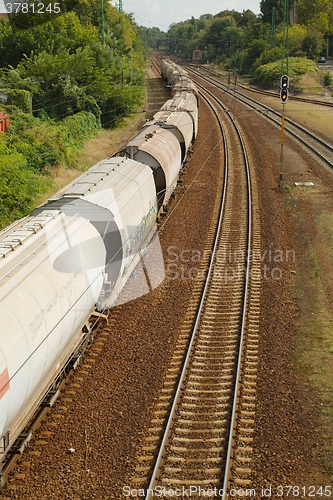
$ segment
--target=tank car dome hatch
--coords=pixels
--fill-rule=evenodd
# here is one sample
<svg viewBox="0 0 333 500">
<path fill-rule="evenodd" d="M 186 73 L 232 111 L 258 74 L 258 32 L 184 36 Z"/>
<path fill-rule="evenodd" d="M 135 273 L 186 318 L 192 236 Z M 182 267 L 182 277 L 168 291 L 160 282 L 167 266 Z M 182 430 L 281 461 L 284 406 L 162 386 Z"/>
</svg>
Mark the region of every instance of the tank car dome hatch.
<svg viewBox="0 0 333 500">
<path fill-rule="evenodd" d="M 150 166 L 153 172 L 158 202 L 158 208 L 165 204 L 171 195 L 177 183 L 179 171 L 179 167 L 181 163 L 181 150 L 179 142 L 173 134 L 168 130 L 163 128 L 156 124 L 146 127 L 135 137 L 128 143 L 125 150 L 128 156 L 142 163 Z"/>
</svg>

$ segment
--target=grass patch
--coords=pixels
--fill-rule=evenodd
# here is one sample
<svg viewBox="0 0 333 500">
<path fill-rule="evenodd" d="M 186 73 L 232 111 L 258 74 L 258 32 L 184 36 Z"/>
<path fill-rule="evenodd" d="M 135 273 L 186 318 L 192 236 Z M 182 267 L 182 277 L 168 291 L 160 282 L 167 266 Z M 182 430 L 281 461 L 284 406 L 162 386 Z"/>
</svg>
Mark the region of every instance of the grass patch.
<svg viewBox="0 0 333 500">
<path fill-rule="evenodd" d="M 107 130 L 103 129 L 99 131 L 95 137 L 84 141 L 82 149 L 78 153 L 75 159 L 73 169 L 60 164 L 48 169 L 48 173 L 50 180 L 48 189 L 36 202 L 35 206 L 44 202 L 56 192 L 76 179 L 82 173 L 100 161 L 112 155 L 121 148 L 122 145 L 127 141 L 129 137 L 143 122 L 143 114 L 139 114 L 126 118 L 120 126 L 113 130 Z"/>
<path fill-rule="evenodd" d="M 285 202 L 293 204 L 293 223 L 302 249 L 300 253 L 296 281 L 292 288 L 293 295 L 298 305 L 300 315 L 295 328 L 294 339 L 294 348 L 292 361 L 295 373 L 303 382 L 312 395 L 313 412 L 318 415 L 319 424 L 316 430 L 318 437 L 323 444 L 322 455 L 323 465 L 329 474 L 333 474 L 333 450 L 331 444 L 333 440 L 333 373 L 332 366 L 333 344 L 333 307 L 326 297 L 324 282 L 327 267 L 330 263 L 330 248 L 322 243 L 320 247 L 316 248 L 311 235 L 309 235 L 301 207 L 293 197 L 286 197 Z M 320 229 L 328 234 L 328 227 L 332 223 L 331 216 L 323 217 L 319 202 L 317 222 Z"/>
<path fill-rule="evenodd" d="M 133 131 L 137 128 L 141 128 L 141 124 L 143 123 L 143 114 L 138 113 L 138 114 L 125 119 L 120 126 L 113 130 L 102 130 L 93 138 L 85 141 L 82 151 L 78 155 L 76 163 L 78 169 L 84 171 L 103 159 L 112 155 L 120 149 L 127 141 Z"/>
<path fill-rule="evenodd" d="M 294 85 L 296 89 L 300 90 L 306 94 L 315 95 L 319 93 L 323 93 L 323 88 L 320 80 L 321 78 L 319 73 L 307 73 L 301 76 L 300 76 L 298 80 Z"/>
<path fill-rule="evenodd" d="M 322 275 L 322 271 L 320 267 L 318 262 L 318 258 L 316 250 L 314 250 L 312 258 L 313 259 L 314 271 L 315 277 L 318 278 Z"/>
</svg>

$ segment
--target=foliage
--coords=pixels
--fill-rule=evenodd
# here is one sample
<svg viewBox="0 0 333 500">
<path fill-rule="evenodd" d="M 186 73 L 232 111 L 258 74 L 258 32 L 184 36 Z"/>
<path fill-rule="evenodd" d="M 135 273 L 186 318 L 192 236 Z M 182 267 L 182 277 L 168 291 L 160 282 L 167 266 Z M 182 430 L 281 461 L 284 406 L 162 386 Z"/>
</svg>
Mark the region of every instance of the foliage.
<svg viewBox="0 0 333 500">
<path fill-rule="evenodd" d="M 317 31 L 310 27 L 307 34 L 304 38 L 302 45 L 302 49 L 308 58 L 316 60 L 322 50 L 323 46 L 323 38 L 321 34 Z"/>
<path fill-rule="evenodd" d="M 45 120 L 17 111 L 15 114 L 12 109 L 10 126 L 5 138 L 6 146 L 12 151 L 19 152 L 25 160 L 28 167 L 35 171 L 45 171 L 46 167 L 51 167 L 60 163 L 66 166 L 73 166 L 75 157 L 82 144 L 83 140 L 93 136 L 98 129 L 98 122 L 93 114 L 85 112 L 81 112 L 73 116 L 67 118 L 60 123 L 56 123 L 49 119 Z"/>
<path fill-rule="evenodd" d="M 332 85 L 333 80 L 332 77 L 331 73 L 327 71 L 323 75 L 324 80 L 324 84 L 325 86 L 329 86 Z"/>
<path fill-rule="evenodd" d="M 262 83 L 268 86 L 279 86 L 281 75 L 281 61 L 276 61 L 258 67 L 257 71 L 257 75 Z M 297 81 L 298 77 L 304 74 L 313 72 L 317 72 L 317 68 L 315 63 L 309 59 L 298 57 L 289 58 L 289 74 L 291 77 L 291 83 Z"/>
<path fill-rule="evenodd" d="M 156 27 L 152 27 L 154 28 L 141 28 L 141 35 L 146 42 L 148 49 L 157 49 L 164 48 L 166 44 L 167 34 Z"/>
<path fill-rule="evenodd" d="M 52 186 L 52 180 L 50 174 L 52 167 L 60 164 L 64 166 L 74 167 L 77 153 L 81 149 L 83 140 L 92 137 L 99 128 L 98 122 L 93 114 L 86 112 L 82 112 L 64 119 L 60 124 L 48 119 L 35 118 L 31 115 L 11 108 L 11 122 L 8 132 L 0 137 L 0 200 L 1 228 L 5 226 L 16 219 L 28 214 L 34 207 L 40 198 Z M 9 107 L 2 108 L 7 112 Z"/>
<path fill-rule="evenodd" d="M 315 30 L 322 34 L 329 31 L 332 26 L 330 28 L 330 17 L 333 8 L 331 0 L 297 0 L 297 12 L 298 22 L 302 24 L 307 26 L 311 26 Z"/>
<path fill-rule="evenodd" d="M 1 21 L 5 29 L 0 32 L 0 41 L 2 49 L 2 57 L 0 63 L 0 85 L 6 88 L 26 90 L 32 93 L 33 113 L 37 116 L 47 116 L 58 120 L 81 111 L 92 112 L 99 121 L 111 126 L 141 102 L 143 91 L 145 57 L 144 46 L 138 27 L 133 23 L 131 16 L 120 13 L 107 0 L 103 0 L 104 20 L 104 31 L 101 37 L 98 14 L 99 0 L 62 0 L 61 5 L 62 12 L 58 15 L 15 14 L 9 16 L 9 23 Z M 107 102 L 114 100 L 115 93 L 121 105 L 116 104 L 113 117 L 109 116 L 107 120 L 102 118 Z M 108 114 L 112 113 L 114 109 L 109 109 Z M 115 92 L 114 86 L 119 86 Z"/>
<path fill-rule="evenodd" d="M 0 44 L 1 48 L 0 73 L 0 86 L 7 89 L 8 102 L 3 108 L 11 117 L 9 131 L 0 137 L 0 207 L 3 226 L 29 212 L 40 197 L 50 187 L 52 167 L 59 165 L 74 167 L 77 153 L 82 147 L 83 140 L 93 136 L 101 126 L 112 127 L 118 123 L 142 102 L 146 59 L 145 41 L 139 28 L 133 21 L 131 16 L 121 13 L 107 0 L 103 0 L 104 30 L 101 30 L 99 14 L 100 0 L 61 0 L 61 13 L 56 15 L 49 13 L 36 15 L 27 13 L 10 15 L 8 20 L 0 19 Z M 30 99 L 31 95 L 33 106 L 31 111 Z"/>
<path fill-rule="evenodd" d="M 304 50 L 304 41 L 307 35 L 307 31 L 306 27 L 298 24 L 288 26 L 288 50 L 290 56 L 296 56 L 303 55 L 302 53 Z M 276 38 L 276 42 L 279 47 L 281 47 L 283 43 L 284 30 L 282 26 L 280 26 Z"/>
<path fill-rule="evenodd" d="M 106 112 L 105 105 L 116 95 L 121 97 L 122 102 L 128 99 L 127 103 L 120 106 L 116 105 L 108 110 L 108 114 L 113 113 L 117 117 L 116 121 L 110 119 L 106 120 L 102 119 L 103 124 L 110 126 L 140 104 L 143 84 L 143 73 L 133 66 L 133 56 L 131 61 L 123 56 L 113 58 L 113 65 L 101 65 L 101 61 L 106 58 L 104 51 L 99 48 L 86 46 L 78 48 L 72 53 L 63 50 L 53 54 L 43 51 L 29 58 L 22 60 L 15 69 L 5 69 L 2 73 L 2 82 L 9 87 L 16 86 L 25 87 L 33 91 L 33 112 L 37 116 L 46 112 L 49 117 L 59 119 L 76 113 L 80 111 L 92 112 L 99 121 L 102 114 Z"/>
<path fill-rule="evenodd" d="M 7 91 L 7 101 L 6 101 L 8 105 L 12 105 L 16 107 L 22 111 L 27 113 L 31 113 L 32 109 L 30 98 L 31 98 L 30 94 L 28 91 L 19 89 L 12 89 Z"/>
<path fill-rule="evenodd" d="M 269 79 L 266 75 L 267 68 L 261 68 L 269 63 L 282 62 L 282 58 L 304 58 L 316 61 L 319 55 L 323 50 L 326 35 L 333 33 L 333 4 L 331 0 L 299 0 L 295 2 L 289 2 L 288 23 L 288 38 L 286 34 L 287 24 L 284 23 L 284 7 L 285 3 L 279 0 L 260 0 L 261 15 L 257 16 L 249 10 L 240 13 L 235 11 L 225 10 L 214 16 L 206 14 L 197 19 L 193 18 L 171 26 L 168 33 L 169 47 L 170 52 L 182 58 L 191 59 L 193 50 L 196 46 L 204 52 L 204 60 L 224 65 L 225 69 L 231 69 L 248 74 L 257 74 L 260 79 L 262 74 L 266 83 L 268 79 L 270 83 L 276 79 L 274 73 Z M 275 11 L 275 19 L 271 17 Z"/>
<path fill-rule="evenodd" d="M 98 42 L 98 31 L 96 27 L 88 24 L 82 26 L 77 16 L 73 13 L 69 13 L 57 17 L 42 24 L 26 29 L 18 29 L 15 23 L 19 22 L 14 18 L 6 35 L 2 35 L 2 41 L 3 53 L 1 63 L 2 68 L 10 65 L 14 67 L 24 58 L 44 52 L 51 54 L 55 54 L 59 51 L 75 52 L 78 48 L 93 44 Z M 34 17 L 39 18 L 36 14 Z M 23 26 L 27 26 L 24 22 Z"/>
<path fill-rule="evenodd" d="M 262 52 L 259 57 L 255 60 L 253 64 L 253 68 L 256 69 L 261 66 L 265 64 L 267 64 L 271 62 L 280 61 L 281 63 L 282 52 L 281 47 L 274 47 L 262 51 Z"/>
<path fill-rule="evenodd" d="M 279 24 L 283 22 L 284 16 L 284 2 L 275 0 L 261 0 L 260 3 L 260 9 L 262 14 L 262 18 L 264 22 L 268 23 L 272 23 L 273 9 L 275 9 L 275 20 L 276 24 Z"/>
<path fill-rule="evenodd" d="M 266 40 L 262 39 L 255 39 L 249 44 L 248 48 L 244 51 L 243 62 L 243 72 L 251 72 L 252 66 L 253 68 L 256 62 L 260 57 L 263 53 L 268 51 L 270 46 Z"/>
<path fill-rule="evenodd" d="M 4 227 L 13 221 L 27 214 L 33 209 L 35 201 L 50 187 L 50 181 L 46 176 L 36 172 L 29 168 L 26 160 L 22 154 L 6 146 L 2 137 L 0 141 L 0 174 L 1 178 L 0 187 L 0 207 L 1 219 L 0 228 Z"/>
</svg>

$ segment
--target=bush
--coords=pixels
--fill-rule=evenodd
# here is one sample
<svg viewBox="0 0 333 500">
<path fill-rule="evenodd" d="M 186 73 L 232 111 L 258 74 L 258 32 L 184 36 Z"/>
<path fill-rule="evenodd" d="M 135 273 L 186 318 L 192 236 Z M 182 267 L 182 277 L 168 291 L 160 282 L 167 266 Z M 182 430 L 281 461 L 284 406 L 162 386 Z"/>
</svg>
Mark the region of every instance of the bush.
<svg viewBox="0 0 333 500">
<path fill-rule="evenodd" d="M 50 187 L 51 182 L 48 177 L 30 170 L 23 155 L 17 152 L 12 152 L 2 143 L 0 146 L 0 204 L 1 217 L 0 228 L 6 227 L 11 222 L 28 214 L 34 207 L 36 200 Z"/>
<path fill-rule="evenodd" d="M 264 84 L 270 86 L 279 86 L 282 73 L 281 68 L 281 61 L 277 61 L 266 64 L 260 66 L 257 70 L 257 75 L 260 81 Z M 293 76 L 292 77 L 295 83 L 298 77 L 304 74 L 318 71 L 315 63 L 311 60 L 298 57 L 289 58 L 289 76 Z"/>
<path fill-rule="evenodd" d="M 324 78 L 324 84 L 325 86 L 329 86 L 332 85 L 332 74 L 331 76 L 330 72 L 325 72 L 323 76 Z"/>
<path fill-rule="evenodd" d="M 31 95 L 29 91 L 25 90 L 16 89 L 12 89 L 7 91 L 7 104 L 10 105 L 14 106 L 25 113 L 31 113 L 32 111 L 31 100 Z"/>
<path fill-rule="evenodd" d="M 79 144 L 84 140 L 91 137 L 100 127 L 100 123 L 94 114 L 89 112 L 82 111 L 66 118 L 61 122 L 61 128 L 65 133 L 69 133 L 71 139 L 74 143 Z"/>
<path fill-rule="evenodd" d="M 260 56 L 255 62 L 253 66 L 255 69 L 260 67 L 261 66 L 272 62 L 281 61 L 282 55 L 282 51 L 281 47 L 274 47 L 263 51 Z"/>
<path fill-rule="evenodd" d="M 11 124 L 6 137 L 6 142 L 9 148 L 21 154 L 27 163 L 29 168 L 38 171 L 42 171 L 47 167 L 51 167 L 60 164 L 71 167 L 75 165 L 75 156 L 81 147 L 84 140 L 93 136 L 100 127 L 98 120 L 92 113 L 82 112 L 64 119 L 61 123 L 55 122 L 49 119 L 34 118 L 30 115 L 18 112 L 11 115 Z"/>
<path fill-rule="evenodd" d="M 0 228 L 4 227 L 15 220 L 29 214 L 43 194 L 52 187 L 52 179 L 47 168 L 60 164 L 64 166 L 75 166 L 76 154 L 81 149 L 83 140 L 93 136 L 101 125 L 92 113 L 82 112 L 67 118 L 60 124 L 49 119 L 43 120 L 21 112 L 12 106 L 8 106 L 11 111 L 11 122 L 8 132 L 0 137 L 0 209 L 1 217 Z"/>
</svg>

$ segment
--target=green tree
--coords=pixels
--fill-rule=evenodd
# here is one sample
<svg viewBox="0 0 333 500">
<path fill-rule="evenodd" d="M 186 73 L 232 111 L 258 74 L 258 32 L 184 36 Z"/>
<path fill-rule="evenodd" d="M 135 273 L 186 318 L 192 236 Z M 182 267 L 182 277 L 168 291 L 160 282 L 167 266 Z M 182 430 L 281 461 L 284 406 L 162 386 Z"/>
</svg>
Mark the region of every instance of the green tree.
<svg viewBox="0 0 333 500">
<path fill-rule="evenodd" d="M 289 56 L 296 56 L 301 55 L 304 50 L 303 46 L 305 38 L 307 35 L 307 31 L 306 27 L 298 24 L 288 26 L 288 40 Z M 280 26 L 276 38 L 276 42 L 278 46 L 282 46 L 283 40 L 284 35 L 283 26 Z"/>
<path fill-rule="evenodd" d="M 303 51 L 309 59 L 316 60 L 321 52 L 323 48 L 323 42 L 324 44 L 323 35 L 315 29 L 309 29 L 306 36 L 304 38 L 302 44 L 302 49 Z"/>
<path fill-rule="evenodd" d="M 297 0 L 296 8 L 297 18 L 297 22 L 307 26 L 311 26 L 322 34 L 328 31 L 330 24 L 330 16 L 333 8 L 331 0 Z"/>
<path fill-rule="evenodd" d="M 82 26 L 77 16 L 73 13 L 69 13 L 57 17 L 42 24 L 22 30 L 14 29 L 11 25 L 6 35 L 2 37 L 2 45 L 3 55 L 1 59 L 1 66 L 5 67 L 10 64 L 13 68 L 25 57 L 44 52 L 54 54 L 63 49 L 72 54 L 78 48 L 93 44 L 98 42 L 98 33 L 97 28 L 90 24 Z"/>
<path fill-rule="evenodd" d="M 255 40 L 250 43 L 248 48 L 244 51 L 243 60 L 243 64 L 242 66 L 243 72 L 251 72 L 256 62 L 261 56 L 263 52 L 270 50 L 270 44 L 266 40 L 262 39 Z"/>
<path fill-rule="evenodd" d="M 271 24 L 272 20 L 273 8 L 275 8 L 275 18 L 276 26 L 284 21 L 284 0 L 260 0 L 260 9 L 263 22 Z"/>
</svg>

